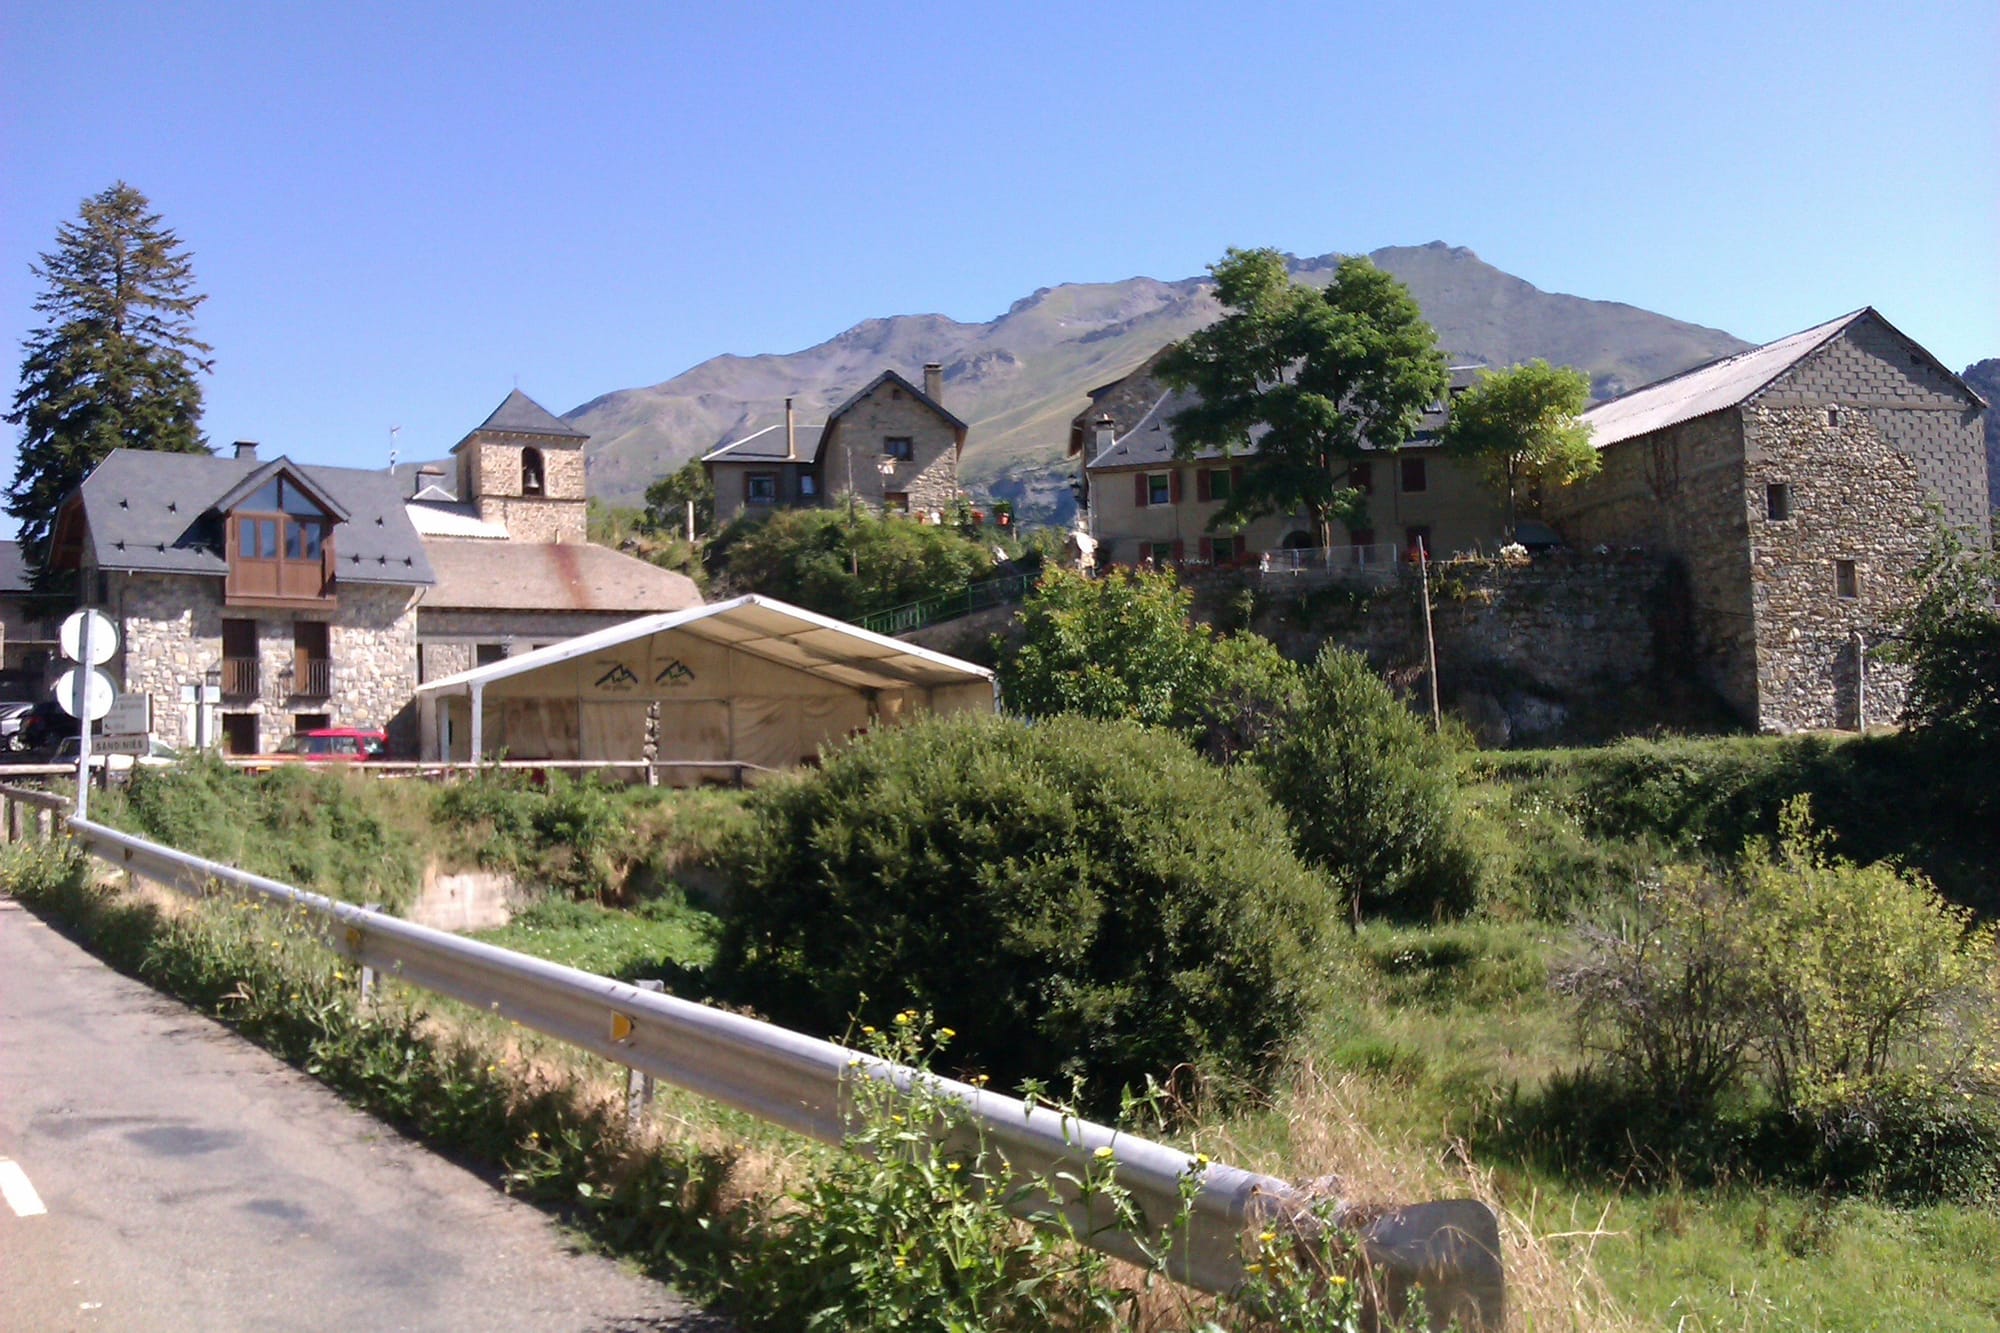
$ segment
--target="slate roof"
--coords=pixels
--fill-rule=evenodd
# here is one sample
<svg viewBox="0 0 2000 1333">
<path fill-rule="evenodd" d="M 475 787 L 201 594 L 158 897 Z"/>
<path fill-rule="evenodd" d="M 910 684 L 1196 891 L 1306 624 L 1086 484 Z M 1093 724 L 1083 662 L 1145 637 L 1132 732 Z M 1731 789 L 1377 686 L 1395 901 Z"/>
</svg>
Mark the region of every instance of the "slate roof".
<svg viewBox="0 0 2000 1333">
<path fill-rule="evenodd" d="M 1176 461 L 1172 418 L 1201 400 L 1195 391 L 1166 389 L 1132 428 L 1116 438 L 1086 465 L 1089 470 L 1163 466 Z M 1417 431 L 1403 447 L 1433 446 L 1449 414 L 1444 403 L 1438 403 L 1425 413 Z M 1480 367 L 1458 366 L 1450 368 L 1450 389 L 1461 390 L 1473 384 Z M 1262 431 L 1255 430 L 1247 447 L 1233 450 L 1231 456 L 1240 457 L 1255 453 Z M 1208 449 L 1191 456 L 1193 461 L 1212 460 L 1226 456 L 1220 450 Z M 1093 439 L 1086 447 L 1094 447 Z"/>
<path fill-rule="evenodd" d="M 581 441 L 589 439 L 589 435 L 564 422 L 518 389 L 514 389 L 484 422 L 467 435 L 467 440 L 482 432 L 498 432 L 544 436 Z"/>
<path fill-rule="evenodd" d="M 32 591 L 32 574 L 23 556 L 19 543 L 14 541 L 0 541 L 0 595 L 18 595 Z"/>
<path fill-rule="evenodd" d="M 1873 310 L 1865 308 L 1773 342 L 1702 365 L 1638 389 L 1588 410 L 1581 419 L 1592 427 L 1592 443 L 1600 448 L 1738 405 L 1761 390 Z"/>
<path fill-rule="evenodd" d="M 786 461 L 810 462 L 816 459 L 824 423 L 797 423 L 794 428 L 798 454 L 797 460 L 788 460 L 786 434 L 783 422 L 777 422 L 719 447 L 702 456 L 700 461 L 705 463 L 719 461 L 755 462 Z"/>
<path fill-rule="evenodd" d="M 423 598 L 423 610 L 592 611 L 640 614 L 676 611 L 702 604 L 699 593 L 691 579 L 611 549 L 586 543 L 524 543 L 438 537 L 423 542 L 436 576 L 436 586 Z"/>
<path fill-rule="evenodd" d="M 287 459 L 268 460 L 120 449 L 109 455 L 91 472 L 68 504 L 81 504 L 92 555 L 104 569 L 222 577 L 227 574 L 223 526 L 214 504 L 253 474 L 280 464 L 344 509 L 349 517 L 332 530 L 339 582 L 423 586 L 435 581 L 418 535 L 405 512 L 398 480 L 381 471 L 293 464 Z"/>
</svg>

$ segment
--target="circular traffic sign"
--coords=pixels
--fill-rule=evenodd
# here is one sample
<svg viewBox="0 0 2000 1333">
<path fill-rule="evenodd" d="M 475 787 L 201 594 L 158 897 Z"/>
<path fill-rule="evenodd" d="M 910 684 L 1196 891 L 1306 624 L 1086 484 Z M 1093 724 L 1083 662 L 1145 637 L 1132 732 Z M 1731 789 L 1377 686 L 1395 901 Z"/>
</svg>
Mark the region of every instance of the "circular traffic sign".
<svg viewBox="0 0 2000 1333">
<path fill-rule="evenodd" d="M 109 661 L 118 649 L 118 632 L 112 621 L 97 610 L 78 610 L 65 619 L 60 630 L 60 644 L 64 656 L 71 661 L 82 662 L 82 632 L 86 617 L 90 622 L 90 661 L 84 665 L 99 666 Z"/>
<path fill-rule="evenodd" d="M 109 711 L 116 693 L 114 682 L 106 672 L 78 665 L 65 673 L 57 680 L 55 696 L 62 709 L 73 717 L 94 722 L 102 719 Z"/>
</svg>

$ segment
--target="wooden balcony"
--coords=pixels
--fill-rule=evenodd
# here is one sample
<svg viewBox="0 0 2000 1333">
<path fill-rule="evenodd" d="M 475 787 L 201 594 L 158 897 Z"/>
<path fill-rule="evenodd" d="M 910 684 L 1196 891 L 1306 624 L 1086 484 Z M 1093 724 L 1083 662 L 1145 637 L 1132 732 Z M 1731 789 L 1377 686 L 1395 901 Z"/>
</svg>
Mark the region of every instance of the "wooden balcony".
<svg viewBox="0 0 2000 1333">
<path fill-rule="evenodd" d="M 253 700 L 260 694 L 259 659 L 255 657 L 223 657 L 222 662 L 221 694 L 226 701 Z"/>
<path fill-rule="evenodd" d="M 333 661 L 329 658 L 302 658 L 295 660 L 291 693 L 296 697 L 318 699 L 329 698 L 333 692 Z"/>
</svg>

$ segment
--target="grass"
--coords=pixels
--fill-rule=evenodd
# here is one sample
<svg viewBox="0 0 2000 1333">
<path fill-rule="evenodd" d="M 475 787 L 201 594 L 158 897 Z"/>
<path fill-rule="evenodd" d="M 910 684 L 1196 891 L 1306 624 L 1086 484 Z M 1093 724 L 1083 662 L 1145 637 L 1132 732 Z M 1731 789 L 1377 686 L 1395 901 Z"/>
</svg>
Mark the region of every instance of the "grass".
<svg viewBox="0 0 2000 1333">
<path fill-rule="evenodd" d="M 651 899 L 630 910 L 610 909 L 596 903 L 581 903 L 552 898 L 540 901 L 515 917 L 507 926 L 477 934 L 474 938 L 586 971 L 623 980 L 661 979 L 672 981 L 705 967 L 713 955 L 716 917 L 688 905 L 676 894 Z"/>
</svg>

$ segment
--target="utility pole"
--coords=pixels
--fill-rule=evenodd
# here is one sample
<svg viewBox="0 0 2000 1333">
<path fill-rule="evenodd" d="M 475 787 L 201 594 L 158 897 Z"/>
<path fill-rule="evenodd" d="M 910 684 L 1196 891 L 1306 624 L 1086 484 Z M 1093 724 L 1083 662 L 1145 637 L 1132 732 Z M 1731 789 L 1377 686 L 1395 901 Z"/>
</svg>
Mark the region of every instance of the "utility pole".
<svg viewBox="0 0 2000 1333">
<path fill-rule="evenodd" d="M 1435 639 L 1433 628 L 1431 598 L 1428 580 L 1427 543 L 1420 537 L 1417 544 L 1422 593 L 1423 621 L 1426 645 L 1426 658 L 1429 702 L 1434 732 L 1441 731 L 1441 714 L 1439 696 Z"/>
</svg>

